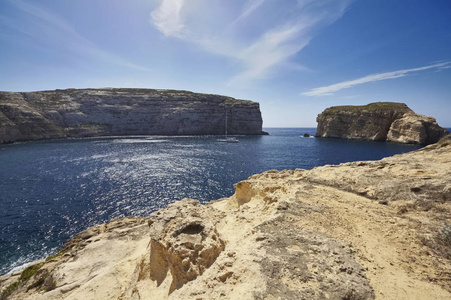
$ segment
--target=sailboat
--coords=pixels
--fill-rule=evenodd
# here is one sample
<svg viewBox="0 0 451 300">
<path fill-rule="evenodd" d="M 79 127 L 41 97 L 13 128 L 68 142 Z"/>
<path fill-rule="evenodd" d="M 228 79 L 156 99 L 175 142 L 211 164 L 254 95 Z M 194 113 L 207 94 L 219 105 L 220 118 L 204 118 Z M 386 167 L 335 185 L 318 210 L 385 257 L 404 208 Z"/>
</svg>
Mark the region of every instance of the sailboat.
<svg viewBox="0 0 451 300">
<path fill-rule="evenodd" d="M 218 142 L 236 143 L 237 143 L 240 141 L 234 137 L 228 137 L 228 117 L 227 110 L 226 108 L 225 125 L 225 138 L 223 139 L 218 139 Z"/>
</svg>

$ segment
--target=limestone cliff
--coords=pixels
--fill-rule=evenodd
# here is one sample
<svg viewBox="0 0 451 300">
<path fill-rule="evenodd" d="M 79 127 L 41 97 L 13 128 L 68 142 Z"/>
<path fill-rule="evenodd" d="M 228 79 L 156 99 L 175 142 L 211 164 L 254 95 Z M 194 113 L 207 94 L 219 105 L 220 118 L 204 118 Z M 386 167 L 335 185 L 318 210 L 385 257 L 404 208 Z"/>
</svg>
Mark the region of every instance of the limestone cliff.
<svg viewBox="0 0 451 300">
<path fill-rule="evenodd" d="M 165 209 L 152 213 L 148 218 L 128 217 L 90 228 L 68 240 L 59 253 L 44 260 L 34 262 L 25 270 L 0 277 L 2 298 L 19 299 L 385 299 L 451 299 L 451 139 L 445 140 L 413 152 L 386 158 L 379 161 L 355 162 L 306 170 L 269 171 L 255 175 L 235 185 L 236 192 L 233 196 L 201 205 L 197 200 L 185 199 L 171 204 Z"/>
<path fill-rule="evenodd" d="M 262 120 L 258 102 L 239 100 L 224 96 L 194 93 L 185 91 L 141 89 L 106 89 L 75 89 L 22 93 L 0 92 L 0 143 L 5 143 L 19 141 L 74 137 L 106 136 L 111 135 L 221 135 L 225 133 L 225 120 L 227 111 L 228 133 L 238 135 L 257 135 L 262 134 Z"/>
<path fill-rule="evenodd" d="M 387 141 L 405 143 L 420 144 L 424 145 L 436 143 L 440 138 L 449 133 L 447 130 L 439 126 L 434 118 L 422 115 L 411 113 L 405 113 L 402 118 L 398 119 L 393 122 L 387 135 Z"/>
<path fill-rule="evenodd" d="M 317 128 L 316 137 L 326 137 L 348 139 L 358 139 L 378 141 L 385 141 L 426 145 L 435 143 L 444 136 L 449 133 L 446 129 L 439 127 L 434 118 L 416 114 L 403 103 L 383 102 L 378 102 L 362 106 L 340 106 L 328 108 L 318 115 L 317 120 L 318 124 Z"/>
</svg>

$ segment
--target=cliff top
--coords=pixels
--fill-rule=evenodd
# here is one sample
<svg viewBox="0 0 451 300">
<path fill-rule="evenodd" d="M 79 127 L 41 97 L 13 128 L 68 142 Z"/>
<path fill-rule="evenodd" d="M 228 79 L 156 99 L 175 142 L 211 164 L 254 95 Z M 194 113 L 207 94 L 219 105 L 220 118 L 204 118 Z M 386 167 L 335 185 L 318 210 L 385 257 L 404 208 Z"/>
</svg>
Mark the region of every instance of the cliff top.
<svg viewBox="0 0 451 300">
<path fill-rule="evenodd" d="M 381 111 L 397 111 L 406 113 L 409 112 L 413 112 L 407 105 L 403 103 L 391 102 L 376 102 L 365 105 L 357 106 L 348 105 L 344 106 L 334 106 L 326 109 L 323 113 L 349 112 L 370 111 L 370 112 Z"/>
<path fill-rule="evenodd" d="M 80 96 L 119 96 L 126 97 L 130 96 L 137 97 L 146 96 L 154 98 L 160 98 L 162 97 L 166 100 L 176 100 L 180 98 L 194 98 L 207 101 L 212 98 L 221 99 L 229 105 L 240 104 L 255 105 L 256 101 L 236 99 L 232 97 L 222 95 L 202 93 L 197 93 L 184 90 L 160 89 L 132 88 L 107 88 L 95 88 L 77 89 L 73 88 L 26 92 L 20 92 L 21 94 L 30 95 L 51 96 L 51 98 L 66 95 L 76 98 Z M 0 95 L 4 96 L 13 93 L 15 92 L 0 91 Z"/>
</svg>

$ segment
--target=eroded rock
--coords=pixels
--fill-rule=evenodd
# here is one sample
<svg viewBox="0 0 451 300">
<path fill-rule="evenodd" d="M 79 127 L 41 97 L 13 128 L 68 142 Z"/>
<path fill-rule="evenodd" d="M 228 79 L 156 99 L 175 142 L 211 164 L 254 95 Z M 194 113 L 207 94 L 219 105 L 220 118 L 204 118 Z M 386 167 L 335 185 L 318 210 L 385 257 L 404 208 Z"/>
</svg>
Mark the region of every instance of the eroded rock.
<svg viewBox="0 0 451 300">
<path fill-rule="evenodd" d="M 310 182 L 331 186 L 363 196 L 368 198 L 386 202 L 395 201 L 414 201 L 420 203 L 439 203 L 451 201 L 451 188 L 448 165 L 451 158 L 449 151 L 450 139 L 444 139 L 440 142 L 410 153 L 385 158 L 379 161 L 374 161 L 343 163 L 339 166 L 324 166 L 315 168 L 305 173 L 303 178 Z M 429 151 L 434 151 L 435 156 L 427 155 Z"/>
<path fill-rule="evenodd" d="M 374 292 L 361 265 L 356 262 L 354 255 L 354 251 L 350 245 L 336 240 L 324 234 L 302 230 L 293 230 L 293 226 L 279 218 L 258 228 L 267 238 L 263 242 L 267 251 L 267 258 L 262 261 L 262 272 L 266 274 L 267 289 L 255 298 L 260 299 L 334 299 L 374 299 Z"/>
<path fill-rule="evenodd" d="M 160 285 L 165 279 L 169 270 L 172 276 L 172 281 L 168 294 L 180 288 L 186 283 L 195 279 L 214 263 L 216 259 L 225 247 L 225 243 L 219 235 L 215 227 L 216 219 L 220 214 L 209 207 L 202 206 L 198 201 L 190 199 L 185 199 L 168 206 L 165 210 L 150 215 L 149 224 L 151 231 L 150 272 L 150 278 L 155 281 Z"/>
<path fill-rule="evenodd" d="M 408 113 L 401 118 L 394 121 L 389 130 L 387 137 L 387 141 L 414 144 L 426 145 L 436 143 L 444 136 L 449 133 L 447 130 L 439 126 L 434 118 L 426 116 Z"/>
</svg>

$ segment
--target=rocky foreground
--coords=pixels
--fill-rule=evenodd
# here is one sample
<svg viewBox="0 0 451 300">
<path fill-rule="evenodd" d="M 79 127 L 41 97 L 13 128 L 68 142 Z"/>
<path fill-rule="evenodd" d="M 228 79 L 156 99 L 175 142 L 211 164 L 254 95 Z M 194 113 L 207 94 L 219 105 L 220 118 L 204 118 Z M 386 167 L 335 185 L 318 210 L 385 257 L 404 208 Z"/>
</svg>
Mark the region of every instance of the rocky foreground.
<svg viewBox="0 0 451 300">
<path fill-rule="evenodd" d="M 0 277 L 2 298 L 19 299 L 372 299 L 451 299 L 451 139 L 444 139 L 438 143 L 413 152 L 386 158 L 379 161 L 352 162 L 336 166 L 328 165 L 308 170 L 269 171 L 256 175 L 235 185 L 236 192 L 233 196 L 201 205 L 197 200 L 187 199 L 176 202 L 146 218 L 128 217 L 90 228 L 68 240 L 59 253 L 44 260 L 35 262 L 23 271 Z"/>
<path fill-rule="evenodd" d="M 22 93 L 0 92 L 0 144 L 22 141 L 76 137 L 89 137 L 119 135 L 224 135 L 227 115 L 227 129 L 229 134 L 244 135 L 257 135 L 262 134 L 262 118 L 258 103 L 224 96 L 194 93 L 186 91 L 145 89 L 121 89 L 106 88 L 102 89 L 72 89 Z"/>
<path fill-rule="evenodd" d="M 435 143 L 450 132 L 439 126 L 434 118 L 427 116 L 417 114 L 409 108 L 406 104 L 391 102 L 377 102 L 362 106 L 338 106 L 328 108 L 318 115 L 317 119 L 318 125 L 315 137 L 323 137 L 349 139 L 357 139 L 394 142 L 401 143 L 427 145 Z"/>
</svg>

